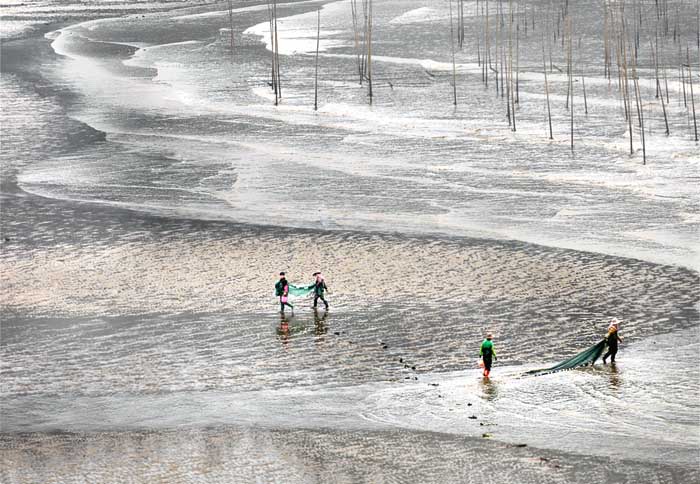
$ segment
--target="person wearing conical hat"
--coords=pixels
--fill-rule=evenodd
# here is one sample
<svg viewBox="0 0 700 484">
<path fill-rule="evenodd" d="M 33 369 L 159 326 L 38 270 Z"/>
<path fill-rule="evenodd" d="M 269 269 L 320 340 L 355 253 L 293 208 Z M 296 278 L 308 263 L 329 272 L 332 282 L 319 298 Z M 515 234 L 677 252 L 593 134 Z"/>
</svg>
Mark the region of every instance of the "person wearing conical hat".
<svg viewBox="0 0 700 484">
<path fill-rule="evenodd" d="M 610 357 L 611 364 L 615 364 L 615 357 L 617 353 L 618 349 L 618 342 L 622 342 L 622 339 L 619 335 L 619 327 L 620 323 L 617 318 L 613 318 L 608 328 L 607 336 L 605 337 L 608 349 L 607 353 L 603 357 L 603 363 L 606 364 L 607 357 Z"/>
<path fill-rule="evenodd" d="M 313 285 L 314 293 L 313 309 L 317 308 L 318 299 L 321 299 L 325 306 L 325 309 L 328 311 L 329 305 L 324 296 L 324 292 L 328 290 L 328 288 L 322 275 L 321 272 L 317 272 L 312 275 L 316 278 Z"/>
</svg>

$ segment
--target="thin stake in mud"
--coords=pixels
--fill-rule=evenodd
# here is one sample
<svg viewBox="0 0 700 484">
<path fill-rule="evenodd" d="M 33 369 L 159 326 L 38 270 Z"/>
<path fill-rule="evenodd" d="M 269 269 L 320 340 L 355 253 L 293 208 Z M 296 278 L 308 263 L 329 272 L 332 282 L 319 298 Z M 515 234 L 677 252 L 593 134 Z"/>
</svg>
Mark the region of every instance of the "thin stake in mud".
<svg viewBox="0 0 700 484">
<path fill-rule="evenodd" d="M 282 91 L 280 75 L 279 49 L 278 35 L 277 16 L 277 0 L 273 0 L 274 21 L 275 49 L 275 61 L 276 73 L 277 85 L 279 100 L 283 99 L 282 98 Z"/>
<path fill-rule="evenodd" d="M 627 63 L 628 48 L 629 40 L 627 37 L 624 18 L 622 14 L 622 10 L 620 10 L 619 15 L 620 30 L 618 38 L 618 47 L 617 51 L 618 59 L 618 71 L 620 78 L 620 82 L 625 110 L 625 119 L 628 125 L 629 138 L 630 142 L 630 155 L 634 154 L 633 147 L 633 136 L 632 119 L 630 98 L 629 89 L 629 83 Z"/>
<path fill-rule="evenodd" d="M 372 105 L 373 99 L 372 72 L 372 63 L 371 59 L 372 53 L 372 0 L 368 0 L 367 3 L 368 7 L 367 26 L 367 75 L 369 94 L 369 104 Z"/>
<path fill-rule="evenodd" d="M 574 85 L 573 81 L 574 77 L 573 70 L 572 47 L 573 29 L 573 25 L 571 17 L 567 16 L 565 21 L 566 29 L 568 35 L 567 54 L 568 90 L 570 98 L 570 147 L 573 154 L 574 148 Z"/>
<path fill-rule="evenodd" d="M 489 13 L 489 0 L 486 0 L 485 5 L 485 19 L 484 38 L 484 42 L 485 56 L 483 69 L 485 86 L 488 87 L 488 80 L 489 70 L 491 67 L 491 57 L 490 36 Z"/>
<path fill-rule="evenodd" d="M 656 37 L 656 50 L 654 50 L 653 45 L 651 50 L 655 67 L 657 96 L 660 100 L 663 112 L 664 119 L 665 125 L 665 133 L 667 137 L 670 133 L 667 115 L 666 108 L 664 100 L 664 95 L 661 88 L 659 75 L 658 60 L 658 34 Z"/>
<path fill-rule="evenodd" d="M 319 56 L 320 34 L 320 8 L 318 9 L 317 34 L 316 54 L 315 65 L 315 81 L 314 110 L 317 111 L 318 107 L 318 74 Z"/>
<path fill-rule="evenodd" d="M 547 71 L 545 51 L 545 46 L 544 41 L 542 45 L 543 63 L 543 68 L 545 84 L 545 88 L 547 108 L 549 128 L 549 139 L 553 141 L 552 125 L 551 110 L 550 106 L 549 89 L 548 84 Z"/>
<path fill-rule="evenodd" d="M 450 39 L 452 60 L 453 80 L 454 105 L 457 106 L 457 99 L 456 76 L 455 51 L 454 44 L 454 28 L 453 23 L 452 4 L 452 0 L 449 0 L 450 27 Z"/>
<path fill-rule="evenodd" d="M 354 37 L 354 41 L 356 56 L 359 78 L 360 85 L 362 85 L 363 79 L 363 56 L 361 52 L 360 44 L 359 39 L 359 32 L 357 14 L 357 0 L 351 0 L 351 12 L 353 24 Z"/>
<path fill-rule="evenodd" d="M 482 68 L 481 55 L 481 40 L 480 42 L 481 34 L 481 24 L 479 20 L 480 11 L 479 8 L 479 0 L 476 0 L 475 12 L 477 20 L 477 29 L 475 29 L 476 35 L 477 57 L 477 62 L 479 67 Z M 481 68 L 482 72 L 482 83 L 483 81 L 483 71 Z"/>
<path fill-rule="evenodd" d="M 515 103 L 519 105 L 519 43 L 520 35 L 519 37 L 520 29 L 519 18 L 518 23 L 516 31 L 516 62 L 515 73 L 516 77 L 515 84 L 515 92 L 516 94 L 515 99 Z M 525 28 L 525 33 L 527 34 L 527 21 L 524 22 Z"/>
<path fill-rule="evenodd" d="M 697 143 L 698 139 L 698 132 L 695 107 L 694 98 L 693 84 L 692 77 L 691 65 L 689 53 L 689 49 L 687 46 L 687 57 L 688 73 L 690 90 L 690 94 L 692 109 L 693 118 L 694 126 L 694 132 L 695 136 L 694 139 Z"/>
<path fill-rule="evenodd" d="M 465 38 L 465 34 L 464 11 L 464 0 L 459 0 L 459 16 L 460 20 L 459 41 L 460 49 L 462 49 L 464 42 Z"/>
<path fill-rule="evenodd" d="M 275 47 L 275 42 L 273 20 L 273 11 L 271 2 L 268 0 L 267 5 L 268 9 L 269 21 L 270 43 L 271 47 L 271 82 L 270 84 L 275 94 L 275 105 L 279 104 L 278 103 L 278 95 L 276 74 Z"/>
<path fill-rule="evenodd" d="M 639 85 L 639 78 L 637 72 L 637 59 L 634 57 L 631 58 L 632 66 L 633 83 L 634 87 L 639 126 L 641 134 L 643 157 L 643 164 L 646 164 L 645 135 L 644 123 L 643 108 L 641 97 L 641 93 Z"/>
<path fill-rule="evenodd" d="M 515 97 L 513 74 L 513 26 L 514 22 L 513 15 L 513 7 L 512 0 L 509 0 L 509 29 L 508 36 L 509 34 L 508 47 L 509 51 L 508 56 L 509 56 L 508 63 L 509 82 L 508 86 L 510 105 L 510 110 L 512 114 L 512 130 L 516 132 L 516 119 L 515 106 L 516 102 Z"/>
<path fill-rule="evenodd" d="M 683 97 L 683 104 L 686 109 L 688 107 L 685 83 L 685 70 L 683 65 L 682 56 L 682 49 L 679 42 L 678 56 L 679 68 L 679 81 L 682 87 Z"/>
<path fill-rule="evenodd" d="M 229 27 L 230 33 L 230 50 L 231 57 L 233 60 L 234 52 L 234 34 L 233 11 L 233 7 L 232 0 L 228 0 Z"/>
</svg>

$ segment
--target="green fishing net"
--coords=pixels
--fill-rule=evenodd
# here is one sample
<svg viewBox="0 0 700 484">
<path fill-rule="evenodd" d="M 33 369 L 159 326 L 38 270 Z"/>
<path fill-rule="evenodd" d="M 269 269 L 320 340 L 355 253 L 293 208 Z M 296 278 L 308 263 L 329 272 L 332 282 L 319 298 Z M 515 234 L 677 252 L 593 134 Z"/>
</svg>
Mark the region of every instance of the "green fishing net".
<svg viewBox="0 0 700 484">
<path fill-rule="evenodd" d="M 314 283 L 304 286 L 297 286 L 292 284 L 288 284 L 288 296 L 294 298 L 298 298 L 308 296 L 312 292 L 314 288 Z"/>
<path fill-rule="evenodd" d="M 542 375 L 555 372 L 572 369 L 583 366 L 592 365 L 604 352 L 606 344 L 606 340 L 604 339 L 598 343 L 573 357 L 558 364 L 552 367 L 548 368 L 533 370 L 526 372 L 525 375 Z"/>
</svg>

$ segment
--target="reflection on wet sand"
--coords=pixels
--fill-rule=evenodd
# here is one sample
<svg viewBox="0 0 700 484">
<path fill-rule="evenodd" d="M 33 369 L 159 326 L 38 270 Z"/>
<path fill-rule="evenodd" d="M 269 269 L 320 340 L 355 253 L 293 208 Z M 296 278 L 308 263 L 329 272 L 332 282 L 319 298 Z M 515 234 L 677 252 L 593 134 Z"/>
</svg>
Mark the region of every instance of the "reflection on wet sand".
<svg viewBox="0 0 700 484">
<path fill-rule="evenodd" d="M 313 312 L 314 318 L 314 332 L 317 337 L 317 341 L 323 341 L 323 336 L 328 332 L 328 328 L 326 324 L 326 320 L 328 316 L 328 310 L 319 312 L 315 307 Z"/>
<path fill-rule="evenodd" d="M 277 334 L 283 346 L 287 345 L 289 341 L 290 331 L 289 322 L 289 318 L 286 314 L 282 313 L 280 315 L 280 321 L 279 326 L 277 329 Z"/>
<path fill-rule="evenodd" d="M 307 332 L 307 323 L 312 319 L 314 328 L 313 333 L 315 342 L 322 342 L 325 336 L 328 332 L 328 328 L 326 322 L 328 315 L 328 311 L 320 311 L 314 308 L 310 318 L 306 313 L 301 313 L 297 315 L 293 315 L 281 313 L 279 319 L 279 323 L 276 328 L 276 335 L 283 345 L 288 345 L 293 335 L 301 335 Z"/>
<path fill-rule="evenodd" d="M 499 394 L 498 389 L 498 384 L 490 377 L 484 377 L 480 380 L 481 398 L 490 402 L 494 402 L 498 398 Z"/>
<path fill-rule="evenodd" d="M 609 375 L 610 387 L 612 390 L 616 391 L 620 390 L 622 381 L 621 378 L 620 371 L 618 368 L 616 363 L 611 363 L 609 371 Z"/>
</svg>

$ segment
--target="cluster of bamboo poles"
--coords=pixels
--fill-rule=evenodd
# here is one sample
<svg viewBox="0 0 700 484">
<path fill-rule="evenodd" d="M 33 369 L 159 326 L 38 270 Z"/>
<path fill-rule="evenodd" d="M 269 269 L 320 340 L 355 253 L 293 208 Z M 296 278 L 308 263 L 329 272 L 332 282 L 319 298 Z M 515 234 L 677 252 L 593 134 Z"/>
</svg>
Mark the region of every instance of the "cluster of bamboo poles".
<svg viewBox="0 0 700 484">
<path fill-rule="evenodd" d="M 526 31 L 527 27 L 526 21 L 521 25 L 522 19 L 526 19 L 526 12 L 522 3 L 508 0 L 505 6 L 503 0 L 476 0 L 475 9 L 476 29 L 475 27 L 477 59 L 484 85 L 488 88 L 490 80 L 495 88 L 496 94 L 506 99 L 506 116 L 509 125 L 513 131 L 517 131 L 516 114 L 516 107 L 519 103 L 519 82 L 520 36 L 521 28 Z M 463 6 L 460 6 L 460 15 L 463 16 Z M 462 29 L 464 23 L 462 18 Z"/>
<path fill-rule="evenodd" d="M 350 0 L 353 28 L 355 53 L 360 85 L 366 80 L 368 88 L 369 103 L 372 104 L 373 98 L 372 65 L 372 38 L 373 0 L 368 0 Z"/>
<path fill-rule="evenodd" d="M 282 91 L 280 73 L 279 51 L 278 32 L 277 0 L 267 0 L 267 4 L 269 17 L 269 25 L 271 49 L 271 80 L 270 84 L 275 96 L 275 105 L 278 105 L 282 98 Z"/>
<path fill-rule="evenodd" d="M 483 84 L 488 88 L 490 78 L 497 94 L 506 99 L 506 117 L 512 130 L 516 130 L 516 110 L 519 106 L 519 65 L 520 31 L 527 37 L 528 28 L 535 32 L 535 18 L 544 19 L 544 28 L 541 37 L 546 110 L 549 138 L 553 139 L 550 91 L 547 61 L 549 55 L 549 72 L 557 71 L 566 73 L 567 90 L 565 106 L 570 118 L 570 148 L 574 150 L 574 88 L 579 79 L 582 92 L 584 113 L 588 115 L 588 107 L 584 69 L 577 68 L 574 49 L 575 38 L 580 50 L 581 38 L 576 38 L 575 29 L 576 23 L 567 0 L 561 0 L 555 13 L 554 0 L 550 0 L 539 17 L 534 7 L 530 9 L 531 24 L 528 20 L 528 5 L 510 0 L 476 0 L 475 14 L 476 52 Z M 698 139 L 690 50 L 687 45 L 683 56 L 680 23 L 677 8 L 675 23 L 671 17 L 668 0 L 656 0 L 653 11 L 643 7 L 639 0 L 604 0 L 604 75 L 611 83 L 616 67 L 617 83 L 630 143 L 630 153 L 634 154 L 633 123 L 637 128 L 642 147 L 643 161 L 646 162 L 646 130 L 638 60 L 642 46 L 641 33 L 645 24 L 654 28 L 655 36 L 650 45 L 656 88 L 656 96 L 662 108 L 666 135 L 670 134 L 667 106 L 670 102 L 666 69 L 659 61 L 659 37 L 671 38 L 678 48 L 678 79 L 683 93 L 682 100 L 684 106 L 692 116 L 694 139 Z M 561 42 L 561 53 L 566 66 L 565 71 L 553 63 L 554 45 Z M 700 55 L 700 1 L 697 10 L 698 25 L 696 44 Z M 453 76 L 455 81 L 454 48 L 452 44 Z M 452 96 L 456 106 L 457 98 L 455 88 Z M 452 23 L 452 10 L 450 1 L 450 20 Z M 662 85 L 662 77 L 666 96 L 665 101 Z"/>
<path fill-rule="evenodd" d="M 651 20 L 640 7 L 638 2 L 632 3 L 631 25 L 625 10 L 626 6 L 624 2 L 614 2 L 607 0 L 605 4 L 604 50 L 605 74 L 609 82 L 615 77 L 622 100 L 624 116 L 629 138 L 630 154 L 634 153 L 633 130 L 633 119 L 636 111 L 636 122 L 641 142 L 644 162 L 646 162 L 646 143 L 644 115 L 644 104 L 640 87 L 640 78 L 638 66 L 641 44 L 640 33 L 645 22 L 653 27 L 654 37 L 649 42 L 654 74 L 655 96 L 662 108 L 666 135 L 670 135 L 667 106 L 670 102 L 666 65 L 659 66 L 659 38 L 671 36 L 678 47 L 679 82 L 683 92 L 683 104 L 686 109 L 691 108 L 694 128 L 694 140 L 698 142 L 697 122 L 694 101 L 690 51 L 687 45 L 685 60 L 683 55 L 678 23 L 678 17 L 672 31 L 670 25 L 667 0 L 657 2 Z M 686 96 L 686 85 L 689 85 L 690 96 Z M 697 12 L 700 20 L 700 5 Z M 700 50 L 700 39 L 697 44 Z M 616 63 L 613 67 L 613 57 Z"/>
<path fill-rule="evenodd" d="M 543 26 L 540 36 L 549 139 L 553 139 L 550 75 L 556 70 L 566 74 L 567 85 L 565 107 L 569 114 L 570 148 L 574 150 L 575 117 L 574 104 L 575 86 L 580 82 L 584 114 L 589 114 L 584 69 L 577 65 L 576 56 L 580 56 L 581 37 L 576 37 L 576 19 L 568 0 L 552 0 L 540 4 L 540 12 L 536 7 L 517 0 L 476 0 L 472 28 L 475 34 L 476 56 L 483 84 L 488 88 L 491 82 L 497 95 L 505 100 L 505 115 L 512 130 L 517 131 L 516 116 L 520 103 L 520 54 L 521 32 L 527 40 L 528 31 L 535 33 L 538 18 Z M 633 135 L 636 127 L 641 143 L 644 163 L 646 158 L 645 104 L 640 87 L 639 55 L 643 48 L 641 31 L 653 27 L 654 37 L 649 43 L 656 88 L 656 97 L 662 108 L 666 135 L 670 134 L 667 107 L 670 103 L 667 63 L 660 63 L 659 50 L 660 39 L 671 39 L 677 46 L 678 78 L 683 104 L 693 121 L 695 142 L 698 140 L 690 46 L 683 49 L 678 7 L 673 13 L 669 0 L 655 0 L 654 9 L 645 8 L 638 0 L 603 0 L 603 50 L 604 74 L 610 87 L 616 82 L 630 146 L 630 154 L 634 153 Z M 367 84 L 370 105 L 373 100 L 372 64 L 373 0 L 350 0 L 356 66 L 360 85 Z M 464 50 L 466 42 L 465 0 L 449 0 L 450 44 L 452 63 L 452 95 L 454 106 L 458 101 L 456 47 Z M 279 103 L 282 97 L 277 26 L 277 0 L 267 0 L 272 55 L 270 84 L 275 94 L 275 105 Z M 318 109 L 318 62 L 321 23 L 319 8 L 318 14 L 314 98 L 314 109 Z M 557 43 L 561 49 L 561 58 L 565 63 L 564 70 L 554 63 Z M 232 1 L 228 0 L 231 29 L 231 47 L 233 51 L 233 36 Z M 698 2 L 698 19 L 697 48 L 700 56 L 700 2 Z"/>
</svg>

